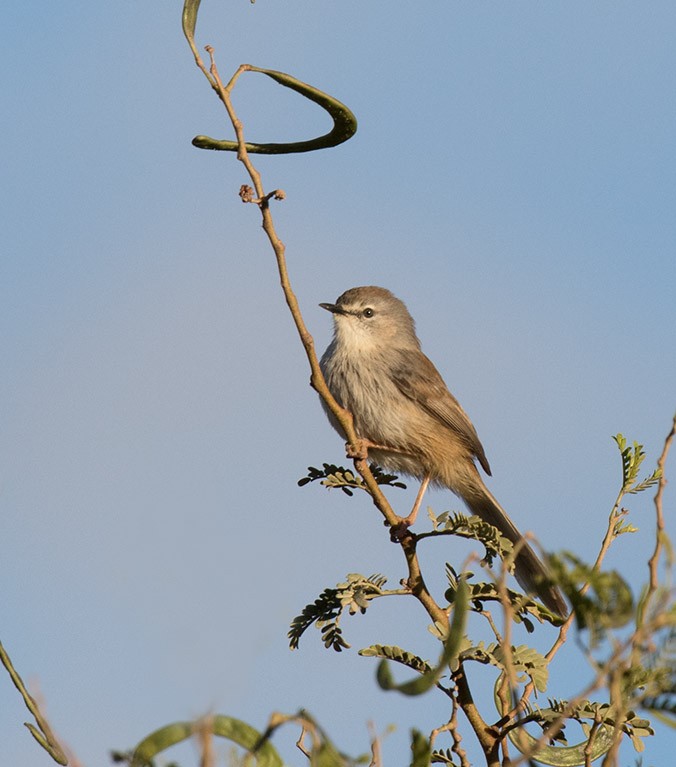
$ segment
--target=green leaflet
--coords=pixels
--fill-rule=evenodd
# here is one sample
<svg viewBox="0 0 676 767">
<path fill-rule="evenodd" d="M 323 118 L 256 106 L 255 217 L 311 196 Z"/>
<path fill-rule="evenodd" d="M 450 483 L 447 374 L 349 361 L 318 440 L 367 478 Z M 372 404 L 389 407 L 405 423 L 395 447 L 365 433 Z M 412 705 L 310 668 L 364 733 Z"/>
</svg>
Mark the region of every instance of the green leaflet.
<svg viewBox="0 0 676 767">
<path fill-rule="evenodd" d="M 196 58 L 198 54 L 194 42 L 194 38 L 197 16 L 201 0 L 185 0 L 182 17 L 182 24 L 184 33 L 193 52 Z"/>
<path fill-rule="evenodd" d="M 406 666 L 421 674 L 429 674 L 433 673 L 433 669 L 429 663 L 418 656 L 408 652 L 399 647 L 375 644 L 363 649 L 359 651 L 359 655 L 366 657 L 375 657 L 382 658 L 394 661 Z"/>
</svg>

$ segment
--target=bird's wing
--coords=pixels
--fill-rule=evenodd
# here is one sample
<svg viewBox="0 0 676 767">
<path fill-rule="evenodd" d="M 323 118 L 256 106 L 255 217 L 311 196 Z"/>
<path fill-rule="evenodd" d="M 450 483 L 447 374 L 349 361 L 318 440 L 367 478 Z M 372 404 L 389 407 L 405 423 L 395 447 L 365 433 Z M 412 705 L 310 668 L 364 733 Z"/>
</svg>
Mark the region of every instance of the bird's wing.
<svg viewBox="0 0 676 767">
<path fill-rule="evenodd" d="M 473 424 L 456 399 L 448 390 L 441 376 L 432 363 L 422 352 L 416 349 L 398 350 L 392 370 L 392 379 L 399 389 L 404 395 L 418 404 L 457 435 L 474 454 L 487 474 L 491 475 L 490 467 L 483 448 Z"/>
</svg>

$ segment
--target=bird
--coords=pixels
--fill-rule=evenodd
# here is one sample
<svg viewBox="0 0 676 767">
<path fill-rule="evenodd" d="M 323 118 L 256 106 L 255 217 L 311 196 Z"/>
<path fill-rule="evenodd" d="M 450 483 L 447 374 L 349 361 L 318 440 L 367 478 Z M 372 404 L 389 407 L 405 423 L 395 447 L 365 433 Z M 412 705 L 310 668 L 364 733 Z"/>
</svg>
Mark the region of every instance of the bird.
<svg viewBox="0 0 676 767">
<path fill-rule="evenodd" d="M 447 488 L 463 500 L 470 512 L 493 526 L 516 547 L 515 578 L 526 592 L 537 595 L 549 610 L 563 617 L 567 615 L 567 606 L 559 590 L 551 582 L 547 568 L 485 485 L 476 464 L 490 477 L 491 469 L 477 431 L 456 398 L 451 394 L 438 370 L 422 351 L 413 319 L 404 303 L 387 289 L 374 285 L 348 289 L 333 303 L 318 304 L 334 316 L 334 336 L 320 361 L 320 367 L 330 392 L 338 403 L 352 414 L 356 434 L 366 444 L 369 459 L 385 469 L 417 479 L 421 484 L 412 512 L 401 522 L 405 530 L 414 523 L 425 492 L 430 484 Z M 345 438 L 342 428 L 329 408 L 321 402 L 333 427 Z"/>
</svg>

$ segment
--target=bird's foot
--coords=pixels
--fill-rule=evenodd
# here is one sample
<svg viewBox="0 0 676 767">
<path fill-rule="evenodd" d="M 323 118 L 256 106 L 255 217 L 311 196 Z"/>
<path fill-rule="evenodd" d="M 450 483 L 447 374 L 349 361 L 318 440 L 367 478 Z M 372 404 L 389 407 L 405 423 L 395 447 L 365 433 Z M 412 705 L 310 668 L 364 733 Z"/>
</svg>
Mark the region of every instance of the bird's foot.
<svg viewBox="0 0 676 767">
<path fill-rule="evenodd" d="M 390 538 L 393 543 L 400 543 L 408 537 L 413 537 L 415 534 L 410 531 L 411 522 L 407 519 L 401 519 L 398 523 L 390 528 Z"/>
<path fill-rule="evenodd" d="M 368 449 L 373 446 L 372 443 L 367 440 L 359 438 L 354 444 L 349 442 L 345 443 L 346 457 L 353 460 L 368 460 Z"/>
<path fill-rule="evenodd" d="M 382 452 L 393 453 L 399 454 L 411 457 L 415 457 L 414 453 L 406 449 L 394 447 L 373 442 L 367 439 L 358 438 L 356 443 L 345 442 L 346 457 L 350 459 L 361 460 L 368 460 L 368 450 L 378 450 Z"/>
</svg>

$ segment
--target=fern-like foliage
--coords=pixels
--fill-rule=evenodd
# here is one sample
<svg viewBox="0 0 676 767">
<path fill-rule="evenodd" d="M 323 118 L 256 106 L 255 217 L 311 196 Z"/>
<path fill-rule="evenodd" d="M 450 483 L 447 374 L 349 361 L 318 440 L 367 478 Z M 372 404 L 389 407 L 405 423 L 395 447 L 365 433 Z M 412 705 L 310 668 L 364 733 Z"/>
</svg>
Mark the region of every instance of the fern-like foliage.
<svg viewBox="0 0 676 767">
<path fill-rule="evenodd" d="M 304 608 L 300 615 L 293 619 L 288 635 L 291 649 L 297 649 L 301 636 L 314 622 L 322 631 L 322 637 L 326 647 L 331 647 L 338 652 L 350 646 L 342 638 L 340 629 L 337 623 L 342 609 L 338 594 L 337 589 L 325 589 L 315 601 Z"/>
<path fill-rule="evenodd" d="M 516 680 L 521 683 L 532 681 L 538 691 L 542 692 L 546 690 L 548 679 L 548 663 L 545 657 L 525 644 L 511 647 L 511 668 L 516 675 Z M 492 665 L 505 673 L 508 660 L 501 645 L 497 643 L 486 644 L 482 641 L 474 645 L 469 638 L 465 637 L 459 653 L 459 661 L 473 661 L 488 665 Z"/>
<path fill-rule="evenodd" d="M 354 573 L 347 576 L 347 581 L 337 585 L 338 596 L 343 609 L 348 608 L 350 614 L 365 613 L 368 606 L 369 601 L 376 597 L 383 595 L 383 587 L 388 580 L 384 575 L 374 574 L 368 577 Z"/>
<path fill-rule="evenodd" d="M 429 515 L 432 522 L 434 532 L 426 535 L 435 535 L 450 534 L 469 539 L 478 541 L 483 544 L 485 551 L 484 560 L 489 566 L 493 564 L 495 557 L 499 557 L 504 560 L 513 553 L 513 544 L 508 539 L 501 535 L 497 528 L 475 515 L 470 516 L 457 512 L 444 512 L 437 516 L 430 512 Z"/>
<path fill-rule="evenodd" d="M 421 674 L 426 674 L 431 673 L 433 669 L 430 663 L 411 653 L 395 646 L 385 646 L 377 644 L 363 649 L 359 651 L 359 655 L 366 657 L 375 657 L 394 661 L 403 665 Z"/>
<path fill-rule="evenodd" d="M 472 573 L 457 574 L 452 566 L 446 562 L 446 575 L 449 585 L 445 593 L 445 597 L 450 604 L 454 603 L 460 578 L 466 582 L 469 590 L 470 609 L 481 614 L 484 610 L 484 602 L 501 602 L 500 593 L 496 584 L 491 582 L 483 582 L 471 583 Z M 529 634 L 536 630 L 531 618 L 535 619 L 540 623 L 546 622 L 559 627 L 563 622 L 563 618 L 550 610 L 534 599 L 512 589 L 506 589 L 506 594 L 512 608 L 515 622 L 523 624 Z"/>
<path fill-rule="evenodd" d="M 578 722 L 587 732 L 590 722 L 600 723 L 610 728 L 620 727 L 623 733 L 631 739 L 636 751 L 640 752 L 644 750 L 643 738 L 655 734 L 648 720 L 639 717 L 631 710 L 624 712 L 619 719 L 613 712 L 612 706 L 607 703 L 600 703 L 584 700 L 577 705 L 567 714 L 567 718 Z M 530 718 L 546 727 L 566 710 L 568 702 L 564 700 L 549 700 L 550 709 L 530 709 Z"/>
<path fill-rule="evenodd" d="M 654 486 L 658 483 L 661 477 L 661 472 L 658 468 L 649 476 L 643 480 L 638 481 L 638 476 L 641 465 L 645 457 L 645 453 L 641 444 L 634 442 L 632 446 L 628 446 L 626 438 L 622 434 L 618 434 L 613 437 L 621 453 L 623 480 L 622 490 L 626 493 L 635 494 L 641 492 Z"/>
<path fill-rule="evenodd" d="M 383 575 L 375 574 L 368 577 L 354 573 L 348 574 L 346 582 L 340 583 L 334 588 L 326 588 L 315 601 L 304 608 L 300 615 L 293 619 L 288 635 L 291 649 L 297 649 L 301 636 L 314 623 L 321 632 L 324 645 L 338 652 L 351 647 L 343 638 L 339 623 L 343 612 L 347 609 L 349 614 L 364 613 L 372 599 L 384 594 L 383 587 L 387 580 Z"/>
<path fill-rule="evenodd" d="M 614 538 L 627 533 L 634 533 L 638 532 L 638 528 L 625 520 L 629 512 L 625 509 L 618 509 L 615 513 L 613 531 Z"/>
<path fill-rule="evenodd" d="M 330 489 L 335 488 L 342 490 L 347 496 L 353 496 L 353 489 L 360 489 L 369 492 L 367 486 L 359 475 L 345 467 L 324 463 L 323 468 L 309 467 L 307 475 L 298 480 L 298 485 L 302 486 L 315 481 L 320 481 L 322 485 Z M 375 464 L 370 464 L 369 466 L 374 478 L 379 485 L 395 487 L 405 489 L 406 485 L 398 479 L 397 475 L 385 473 L 382 469 Z"/>
</svg>

